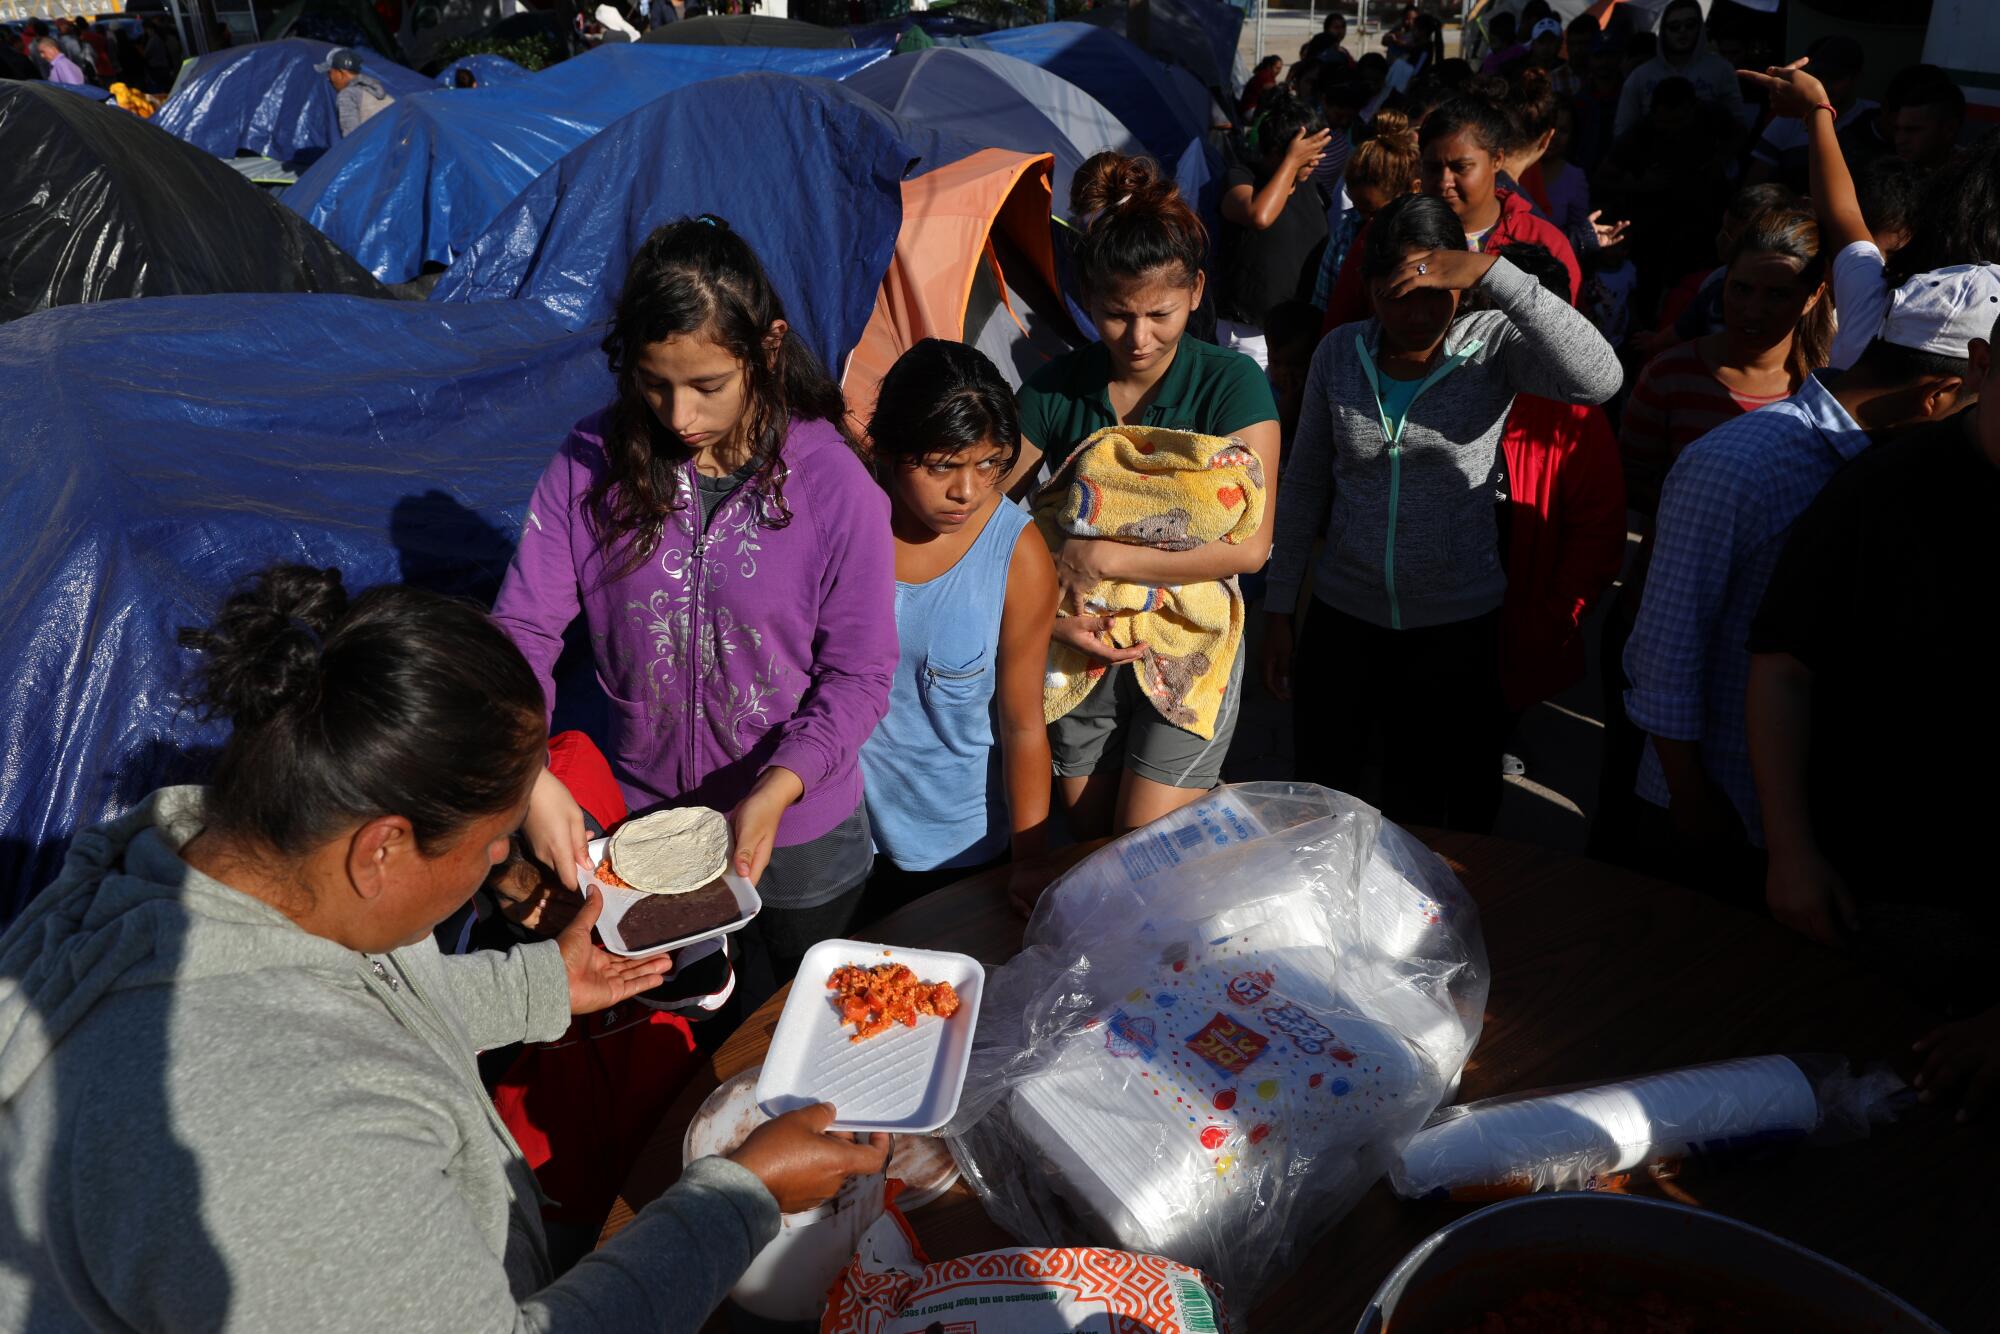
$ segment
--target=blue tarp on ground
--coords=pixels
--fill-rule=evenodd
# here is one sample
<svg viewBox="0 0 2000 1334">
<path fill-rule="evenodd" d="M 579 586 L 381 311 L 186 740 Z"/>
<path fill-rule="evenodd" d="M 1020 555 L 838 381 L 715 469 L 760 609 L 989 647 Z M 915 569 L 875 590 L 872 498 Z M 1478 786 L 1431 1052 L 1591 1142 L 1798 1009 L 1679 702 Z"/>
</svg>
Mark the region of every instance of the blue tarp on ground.
<svg viewBox="0 0 2000 1334">
<path fill-rule="evenodd" d="M 175 92 L 154 118 L 155 124 L 217 157 L 230 158 L 246 153 L 289 163 L 309 162 L 340 139 L 334 92 L 326 75 L 314 68 L 335 48 L 327 43 L 302 39 L 288 39 L 231 48 L 198 58 L 178 79 Z M 363 52 L 364 69 L 396 97 L 432 90 L 431 80 L 381 57 Z"/>
<path fill-rule="evenodd" d="M 0 732 L 8 741 L 0 771 L 0 925 L 49 879 L 72 832 L 126 808 L 157 784 L 201 777 L 222 732 L 179 711 L 175 692 L 187 666 L 174 631 L 211 616 L 226 590 L 248 573 L 278 560 L 340 565 L 353 587 L 400 579 L 489 598 L 505 568 L 530 489 L 572 422 L 609 398 L 610 384 L 594 336 L 575 334 L 532 303 L 443 306 L 326 296 L 235 295 L 112 302 L 47 311 L 0 327 L 0 530 L 12 534 L 0 589 Z"/>
<path fill-rule="evenodd" d="M 620 44 L 604 47 L 502 87 L 441 91 L 398 101 L 324 156 L 282 198 L 376 275 L 393 282 L 414 277 L 425 263 L 450 265 L 509 203 L 561 157 L 613 122 L 670 91 L 696 82 L 759 69 L 842 78 L 886 57 L 886 51 L 824 51 L 766 48 Z M 738 148 L 755 142 L 728 132 L 721 142 Z"/>
<path fill-rule="evenodd" d="M 1045 69 L 1091 94 L 1147 145 L 1148 149 L 1171 170 L 1191 141 L 1201 138 L 1208 128 L 1190 116 L 1182 95 L 1176 91 L 1160 63 L 1117 33 L 1079 22 L 1058 22 L 992 32 L 981 39 L 987 47 Z"/>
<path fill-rule="evenodd" d="M 855 91 L 824 80 L 760 73 L 715 81 L 660 97 L 568 155 L 511 203 L 436 286 L 431 302 L 522 300 L 539 302 L 579 329 L 607 318 L 629 258 L 654 228 L 679 217 L 709 212 L 724 217 L 750 240 L 786 301 L 789 319 L 836 375 L 866 324 L 893 251 L 901 216 L 900 182 L 915 164 L 940 165 L 973 151 L 969 145 L 905 126 Z"/>
<path fill-rule="evenodd" d="M 533 73 L 505 57 L 489 53 L 478 53 L 457 58 L 439 72 L 434 81 L 440 87 L 452 89 L 458 70 L 471 69 L 479 87 L 496 86 L 529 78 Z"/>
</svg>

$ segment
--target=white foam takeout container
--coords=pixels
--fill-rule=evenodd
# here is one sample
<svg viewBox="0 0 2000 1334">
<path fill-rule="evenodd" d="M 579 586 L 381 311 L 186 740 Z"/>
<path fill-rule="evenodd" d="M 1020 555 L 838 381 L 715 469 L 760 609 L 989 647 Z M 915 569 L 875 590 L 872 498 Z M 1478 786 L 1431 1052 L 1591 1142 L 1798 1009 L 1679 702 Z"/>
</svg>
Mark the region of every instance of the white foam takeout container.
<svg viewBox="0 0 2000 1334">
<path fill-rule="evenodd" d="M 761 911 L 762 902 L 754 886 L 730 870 L 719 877 L 735 897 L 739 910 L 739 919 L 710 930 L 641 950 L 628 949 L 619 928 L 625 913 L 651 895 L 609 886 L 597 877 L 594 867 L 604 858 L 608 837 L 590 841 L 587 849 L 591 867 L 578 872 L 592 888 L 603 896 L 604 908 L 596 924 L 597 931 L 606 948 L 613 953 L 632 958 L 648 958 L 737 932 Z"/>
<path fill-rule="evenodd" d="M 755 1091 L 759 1106 L 772 1116 L 822 1102 L 833 1103 L 838 1117 L 830 1129 L 920 1134 L 939 1128 L 956 1113 L 965 1078 L 984 985 L 984 967 L 967 955 L 835 939 L 819 942 L 806 953 L 776 1027 Z M 960 998 L 960 1010 L 948 1020 L 922 1016 L 914 1029 L 899 1024 L 863 1042 L 852 1042 L 853 1028 L 843 1025 L 825 981 L 842 965 L 870 966 L 902 962 L 924 982 L 950 982 Z"/>
</svg>

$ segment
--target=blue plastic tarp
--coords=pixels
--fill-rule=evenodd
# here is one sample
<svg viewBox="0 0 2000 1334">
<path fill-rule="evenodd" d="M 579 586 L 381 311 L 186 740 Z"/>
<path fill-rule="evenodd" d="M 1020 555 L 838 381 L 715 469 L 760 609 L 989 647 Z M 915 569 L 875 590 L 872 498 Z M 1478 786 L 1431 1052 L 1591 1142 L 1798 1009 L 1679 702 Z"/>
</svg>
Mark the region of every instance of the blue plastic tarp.
<svg viewBox="0 0 2000 1334">
<path fill-rule="evenodd" d="M 619 44 L 598 49 L 502 87 L 441 91 L 397 101 L 320 159 L 283 196 L 283 200 L 379 277 L 398 282 L 415 276 L 426 263 L 450 265 L 515 197 L 571 150 L 646 103 L 689 84 L 757 69 L 842 78 L 886 57 L 886 51 L 826 51 L 768 48 Z M 754 143 L 732 132 L 718 146 Z"/>
<path fill-rule="evenodd" d="M 440 87 L 453 89 L 458 71 L 467 69 L 471 71 L 479 88 L 510 83 L 531 77 L 532 72 L 504 57 L 489 53 L 478 53 L 457 58 L 439 72 L 434 81 Z"/>
<path fill-rule="evenodd" d="M 179 78 L 174 94 L 153 118 L 153 123 L 217 157 L 230 158 L 249 153 L 292 164 L 308 162 L 340 140 L 335 94 L 327 75 L 315 69 L 335 47 L 327 43 L 298 38 L 231 48 L 198 58 Z M 364 72 L 376 77 L 390 94 L 398 98 L 434 88 L 429 79 L 372 53 L 362 52 Z"/>
<path fill-rule="evenodd" d="M 430 305 L 326 296 L 236 295 L 111 302 L 46 311 L 0 327 L 0 523 L 11 536 L 0 588 L 0 664 L 10 688 L 0 695 L 0 924 L 49 879 L 72 832 L 127 808 L 156 785 L 203 777 L 223 732 L 182 710 L 176 693 L 190 662 L 174 641 L 177 627 L 205 621 L 237 580 L 278 560 L 341 566 L 352 588 L 401 579 L 480 598 L 497 590 L 534 482 L 574 421 L 608 400 L 612 387 L 594 336 L 574 333 L 534 304 Z"/>
<path fill-rule="evenodd" d="M 44 80 L 47 86 L 78 95 L 93 101 L 100 102 L 110 100 L 112 95 L 107 89 L 91 84 L 72 84 L 56 82 L 52 80 Z"/>
<path fill-rule="evenodd" d="M 1115 32 L 1078 22 L 1057 22 L 994 32 L 981 39 L 989 48 L 1040 67 L 1091 94 L 1147 145 L 1149 151 L 1171 170 L 1191 141 L 1201 138 L 1208 127 L 1196 122 L 1158 61 Z"/>
<path fill-rule="evenodd" d="M 973 151 L 967 144 L 906 126 L 845 85 L 773 74 L 750 74 L 689 88 L 657 99 L 574 151 L 514 200 L 440 281 L 431 302 L 526 300 L 544 305 L 573 327 L 589 327 L 607 318 L 631 255 L 655 228 L 677 218 L 709 212 L 724 217 L 752 243 L 785 301 L 790 322 L 837 375 L 861 334 L 891 258 L 901 220 L 901 181 L 917 165 L 942 165 Z"/>
</svg>

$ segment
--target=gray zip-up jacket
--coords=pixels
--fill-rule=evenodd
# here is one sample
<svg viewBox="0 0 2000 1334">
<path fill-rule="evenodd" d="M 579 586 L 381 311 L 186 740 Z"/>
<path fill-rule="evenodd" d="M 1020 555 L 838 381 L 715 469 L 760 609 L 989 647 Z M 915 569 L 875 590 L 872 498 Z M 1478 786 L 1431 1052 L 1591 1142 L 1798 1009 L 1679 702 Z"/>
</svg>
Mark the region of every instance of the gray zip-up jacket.
<svg viewBox="0 0 2000 1334">
<path fill-rule="evenodd" d="M 177 853 L 202 826 L 200 788 L 160 790 L 132 814 L 78 834 L 59 877 L 0 938 L 0 1331 L 695 1331 L 779 1227 L 777 1204 L 753 1173 L 723 1159 L 702 1159 L 613 1242 L 552 1283 L 533 1177 L 479 1082 L 474 1050 L 561 1035 L 569 1020 L 567 977 L 554 942 L 450 958 L 426 942 L 365 956 L 303 931 L 275 909 L 194 870 Z"/>
<path fill-rule="evenodd" d="M 1382 328 L 1373 320 L 1339 326 L 1324 337 L 1312 359 L 1299 424 L 1283 474 L 1265 599 L 1269 612 L 1294 612 L 1315 539 L 1326 539 L 1313 573 L 1314 595 L 1344 613 L 1385 627 L 1409 629 L 1473 619 L 1500 606 L 1505 591 L 1495 512 L 1500 440 L 1517 392 L 1588 405 L 1607 401 L 1623 383 L 1617 355 L 1585 317 L 1501 257 L 1474 289 L 1496 307 L 1457 317 L 1447 335 L 1439 363 L 1421 385 L 1398 432 L 1379 407 L 1375 364 Z"/>
</svg>

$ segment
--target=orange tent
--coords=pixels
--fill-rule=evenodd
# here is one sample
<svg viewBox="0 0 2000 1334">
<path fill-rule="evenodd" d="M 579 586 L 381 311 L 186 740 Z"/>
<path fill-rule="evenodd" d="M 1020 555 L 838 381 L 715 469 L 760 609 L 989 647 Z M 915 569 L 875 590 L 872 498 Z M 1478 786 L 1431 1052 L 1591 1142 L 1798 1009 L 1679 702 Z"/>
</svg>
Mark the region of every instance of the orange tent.
<svg viewBox="0 0 2000 1334">
<path fill-rule="evenodd" d="M 969 342 L 989 354 L 1012 385 L 1081 340 L 1060 299 L 1050 231 L 1053 156 L 990 148 L 901 183 L 903 218 L 894 254 L 880 289 L 876 307 L 848 361 L 843 384 L 856 434 L 864 433 L 881 379 L 904 351 L 925 337 Z"/>
</svg>

